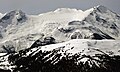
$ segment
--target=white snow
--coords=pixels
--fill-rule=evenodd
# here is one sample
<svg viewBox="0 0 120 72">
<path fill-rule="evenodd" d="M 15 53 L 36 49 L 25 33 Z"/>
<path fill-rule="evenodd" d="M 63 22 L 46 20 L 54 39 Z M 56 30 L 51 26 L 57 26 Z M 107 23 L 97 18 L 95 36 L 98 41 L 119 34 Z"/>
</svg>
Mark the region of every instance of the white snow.
<svg viewBox="0 0 120 72">
<path fill-rule="evenodd" d="M 0 13 L 0 19 L 5 15 L 1 13 Z"/>
<path fill-rule="evenodd" d="M 61 53 L 63 57 L 64 55 L 64 53 L 70 53 L 73 55 L 80 52 L 83 56 L 84 54 L 88 55 L 92 55 L 91 56 L 102 52 L 96 51 L 96 49 L 98 49 L 108 54 L 110 54 L 110 52 L 113 52 L 114 55 L 119 55 L 120 53 L 120 29 L 120 20 L 119 15 L 117 19 L 116 15 L 118 14 L 114 13 L 103 6 L 96 6 L 98 7 L 91 8 L 85 11 L 80 10 L 76 9 L 64 8 L 60 8 L 54 11 L 49 12 L 37 15 L 26 15 L 27 19 L 21 23 L 16 20 L 22 18 L 20 13 L 16 11 L 17 12 L 13 15 L 12 15 L 11 19 L 6 20 L 2 20 L 5 22 L 1 23 L 0 24 L 0 25 L 4 25 L 8 23 L 11 24 L 16 24 L 14 25 L 8 25 L 5 30 L 7 30 L 4 32 L 3 30 L 3 39 L 0 39 L 0 44 L 1 46 L 8 42 L 14 46 L 15 46 L 16 49 L 14 50 L 18 51 L 27 48 L 29 48 L 37 39 L 42 38 L 43 38 L 43 34 L 46 36 L 51 36 L 55 38 L 57 43 L 58 44 L 53 44 L 42 46 L 41 46 L 38 48 L 34 48 L 29 52 L 26 54 L 28 55 L 32 53 L 32 52 L 36 52 L 33 55 L 40 51 L 40 50 L 45 51 L 50 51 L 54 49 L 60 49 L 62 50 L 57 53 Z M 92 37 L 92 34 L 95 33 L 101 34 L 100 29 L 102 32 L 107 34 L 115 38 L 117 40 L 109 40 L 103 39 L 105 40 L 96 40 L 86 39 L 82 39 L 83 38 L 90 36 Z M 0 57 L 0 60 L 3 60 L 5 60 L 4 61 L 0 63 L 0 65 L 4 65 L 2 66 L 0 66 L 1 70 L 3 68 L 9 69 L 13 68 L 11 67 L 8 61 L 8 56 L 4 56 L 5 59 L 2 58 L 4 57 Z M 70 37 L 76 33 L 82 35 L 81 39 L 79 39 L 74 39 L 72 41 Z M 66 33 L 58 31 L 61 29 L 70 31 L 67 29 L 72 29 L 74 30 L 67 33 Z M 107 23 L 99 22 L 96 19 L 96 14 L 101 20 L 99 21 L 103 20 L 107 21 Z M 76 23 L 72 25 L 69 25 L 70 21 L 71 23 L 73 21 L 77 21 L 80 23 Z M 109 28 L 113 25 L 117 25 L 116 29 Z M 1 14 L 0 12 L 0 18 L 2 18 L 2 17 L 7 14 Z M 80 60 L 84 62 L 87 61 L 87 58 Z M 2 56 L 6 54 L 7 53 L 0 53 L 0 56 Z M 45 57 L 49 56 L 50 55 L 46 55 Z M 76 37 L 79 38 L 79 35 Z M 52 59 L 53 55 L 50 59 Z M 5 64 L 6 67 L 4 67 Z M 91 31 L 89 30 L 92 29 Z M 55 62 L 54 60 L 53 63 Z"/>
<path fill-rule="evenodd" d="M 67 8 L 60 8 L 62 9 L 58 9 L 53 12 L 50 12 L 38 15 L 27 15 L 28 18 L 27 21 L 22 24 L 20 24 L 17 26 L 15 26 L 7 28 L 8 29 L 4 37 L 5 38 L 0 41 L 2 43 L 6 42 L 4 41 L 16 40 L 20 38 L 25 37 L 31 34 L 36 34 L 36 38 L 35 36 L 32 42 L 28 41 L 30 42 L 27 41 L 28 45 L 27 47 L 29 47 L 33 42 L 33 41 L 38 39 L 39 37 L 40 39 L 40 34 L 44 33 L 46 35 L 51 35 L 52 31 L 53 33 L 55 29 L 56 30 L 57 27 L 62 26 L 60 27 L 67 26 L 69 22 L 74 21 L 80 20 L 78 21 L 80 21 L 84 19 L 86 15 L 82 10 L 73 9 Z M 17 24 L 16 18 L 20 18 L 19 12 L 13 19 L 11 24 Z M 15 41 L 16 43 L 19 41 Z M 88 11 L 87 14 L 89 13 Z"/>
<path fill-rule="evenodd" d="M 89 27 L 99 28 L 105 33 L 107 33 L 113 37 L 117 38 L 115 39 L 120 39 L 119 35 L 119 31 L 118 33 L 117 30 L 120 31 L 119 29 L 115 30 L 107 29 L 102 26 L 98 25 L 98 23 L 95 18 L 93 15 L 93 17 L 89 16 L 95 9 L 95 8 L 91 8 L 85 11 L 80 10 L 76 9 L 64 8 L 60 8 L 54 11 L 49 12 L 37 15 L 26 15 L 27 19 L 25 22 L 21 23 L 17 24 L 19 22 L 17 22 L 16 18 L 21 18 L 20 13 L 19 13 L 12 19 L 12 23 L 16 23 L 17 25 L 13 26 L 10 26 L 5 29 L 7 30 L 4 34 L 3 32 L 4 37 L 1 41 L 0 39 L 0 44 L 2 44 L 6 42 L 7 41 L 13 41 L 15 46 L 16 46 L 18 50 L 22 49 L 23 48 L 27 48 L 31 46 L 35 40 L 36 40 L 42 37 L 42 33 L 43 34 L 46 36 L 52 36 L 59 42 L 66 41 L 70 40 L 70 38 L 74 33 L 75 32 L 80 32 L 81 35 L 83 35 L 82 38 L 86 37 L 84 36 L 89 36 L 93 34 L 95 32 L 97 32 L 97 30 L 95 30 L 91 31 L 87 29 L 83 29 L 83 27 L 91 28 Z M 119 22 L 120 24 L 120 21 L 115 18 L 115 14 L 111 12 L 108 10 L 106 14 L 97 12 L 100 16 L 100 18 L 106 19 L 110 18 L 108 19 L 111 21 L 117 22 L 116 23 L 120 28 Z M 90 20 L 87 23 L 86 21 L 84 25 L 75 25 L 77 26 L 68 25 L 69 22 L 74 21 L 81 21 L 85 19 L 86 18 Z M 58 30 L 58 29 L 62 28 L 69 29 L 69 27 L 76 29 L 72 32 L 68 33 L 63 33 Z M 117 33 L 118 35 L 112 34 L 110 33 Z M 97 6 L 96 8 L 97 8 L 101 6 Z M 110 25 L 108 24 L 107 24 L 108 26 Z M 90 21 L 90 24 L 89 22 Z M 97 25 L 94 25 L 95 24 Z"/>
<path fill-rule="evenodd" d="M 67 41 L 62 43 L 54 44 L 43 46 L 40 47 L 38 51 L 39 53 L 40 50 L 45 51 L 50 51 L 54 49 L 60 49 L 60 48 L 65 52 L 66 51 L 68 53 L 72 53 L 74 55 L 76 53 L 83 52 L 81 53 L 88 55 L 86 54 L 90 55 L 93 55 L 97 53 L 98 53 L 102 54 L 99 52 L 94 50 L 97 49 L 98 49 L 106 53 L 108 53 L 105 51 L 113 51 L 114 53 L 114 55 L 119 55 L 120 53 L 120 52 L 117 52 L 120 50 L 119 45 L 120 47 L 120 40 L 96 40 L 82 39 L 72 39 L 74 40 Z M 32 51 L 36 51 L 37 49 L 38 48 L 34 48 L 33 50 L 32 48 Z M 30 54 L 29 52 L 28 55 Z"/>
</svg>

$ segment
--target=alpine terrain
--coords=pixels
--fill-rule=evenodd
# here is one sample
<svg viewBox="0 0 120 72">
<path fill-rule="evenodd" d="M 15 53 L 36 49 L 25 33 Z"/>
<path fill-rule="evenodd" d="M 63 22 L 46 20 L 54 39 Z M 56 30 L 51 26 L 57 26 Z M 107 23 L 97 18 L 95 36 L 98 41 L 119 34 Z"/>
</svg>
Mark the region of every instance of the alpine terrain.
<svg viewBox="0 0 120 72">
<path fill-rule="evenodd" d="M 84 11 L 76 9 L 64 8 L 59 8 L 54 11 L 49 11 L 51 12 L 44 13 L 37 15 L 29 15 L 20 10 L 16 10 L 8 12 L 4 14 L 0 13 L 0 72 L 120 72 L 120 19 L 120 15 L 101 5 L 94 7 Z"/>
</svg>

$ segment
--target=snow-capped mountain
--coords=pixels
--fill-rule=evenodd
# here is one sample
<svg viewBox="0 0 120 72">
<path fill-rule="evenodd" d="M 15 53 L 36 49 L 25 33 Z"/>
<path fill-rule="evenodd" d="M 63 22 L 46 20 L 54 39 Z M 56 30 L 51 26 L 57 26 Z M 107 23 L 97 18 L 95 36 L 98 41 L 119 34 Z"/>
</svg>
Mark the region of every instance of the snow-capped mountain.
<svg viewBox="0 0 120 72">
<path fill-rule="evenodd" d="M 0 40 L 1 45 L 5 45 L 9 43 L 11 45 L 13 45 L 13 47 L 17 48 L 16 51 L 26 48 L 30 47 L 35 41 L 41 38 L 47 37 L 50 36 L 56 39 L 57 42 L 62 42 L 67 41 L 73 39 L 100 39 L 98 40 L 105 39 L 120 39 L 120 32 L 119 34 L 120 28 L 119 22 L 120 24 L 120 16 L 103 6 L 97 6 L 95 7 L 94 7 L 85 11 L 75 9 L 65 8 L 60 8 L 54 11 L 37 15 L 27 15 L 23 12 L 20 10 L 18 10 L 12 11 L 8 13 L 3 17 L 1 19 L 0 18 L 1 22 L 0 24 L 2 29 L 1 32 L 1 42 Z"/>
<path fill-rule="evenodd" d="M 5 70 L 9 72 L 29 72 L 33 71 L 38 72 L 91 72 L 95 71 L 102 72 L 115 72 L 120 71 L 115 69 L 119 68 L 120 58 L 119 59 L 120 49 L 120 15 L 113 12 L 109 9 L 103 6 L 100 5 L 84 11 L 75 9 L 65 8 L 60 8 L 53 11 L 37 15 L 28 15 L 23 12 L 20 10 L 15 10 L 5 14 L 4 16 L 0 18 L 0 67 L 0 71 Z M 113 67 L 116 63 L 116 68 Z M 66 69 L 68 68 L 72 69 L 70 70 Z M 60 64 L 63 63 L 62 65 Z M 61 66 L 64 65 L 66 66 Z"/>
</svg>

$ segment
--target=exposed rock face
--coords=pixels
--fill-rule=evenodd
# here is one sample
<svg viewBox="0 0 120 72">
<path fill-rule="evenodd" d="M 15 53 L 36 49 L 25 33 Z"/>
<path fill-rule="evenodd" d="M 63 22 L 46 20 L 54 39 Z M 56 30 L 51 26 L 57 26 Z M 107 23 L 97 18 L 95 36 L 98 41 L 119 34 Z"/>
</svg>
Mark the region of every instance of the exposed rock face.
<svg viewBox="0 0 120 72">
<path fill-rule="evenodd" d="M 16 10 L 12 11 L 8 13 L 0 19 L 0 26 L 3 26 L 1 27 L 6 28 L 8 25 L 13 24 L 15 25 L 19 23 L 25 22 L 27 17 L 26 17 L 25 13 L 24 13 L 20 10 Z M 16 22 L 15 23 L 15 21 L 16 21 Z"/>
<path fill-rule="evenodd" d="M 55 39 L 52 37 L 46 37 L 43 39 L 39 39 L 34 42 L 30 48 L 32 48 L 42 46 L 51 44 L 55 44 Z"/>
<path fill-rule="evenodd" d="M 2 44 L 1 43 L 0 52 L 3 53 L 9 53 L 7 54 L 11 53 L 14 53 L 15 51 L 15 44 L 11 41 L 7 41 L 9 42 L 6 42 Z"/>
<path fill-rule="evenodd" d="M 95 33 L 94 32 L 92 39 L 100 40 L 105 39 L 115 39 L 113 38 L 108 35 L 102 35 Z"/>
</svg>

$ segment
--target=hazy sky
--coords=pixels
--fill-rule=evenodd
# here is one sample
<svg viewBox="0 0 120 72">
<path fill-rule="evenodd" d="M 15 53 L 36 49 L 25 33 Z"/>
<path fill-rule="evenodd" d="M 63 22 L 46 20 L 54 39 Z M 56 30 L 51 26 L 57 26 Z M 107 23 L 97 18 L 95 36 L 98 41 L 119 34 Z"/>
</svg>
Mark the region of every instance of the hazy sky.
<svg viewBox="0 0 120 72">
<path fill-rule="evenodd" d="M 28 14 L 39 14 L 45 12 L 46 12 L 57 9 L 58 8 L 75 8 L 85 10 L 98 5 L 103 5 L 107 7 L 115 12 L 119 13 L 120 15 L 120 0 L 0 0 L 0 12 L 3 13 L 7 12 L 12 10 L 19 9 Z"/>
</svg>

